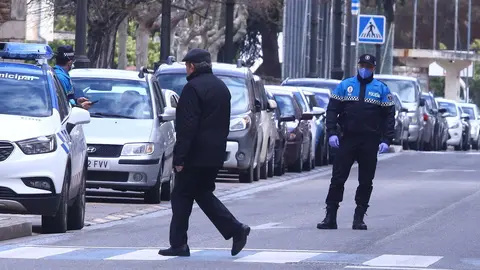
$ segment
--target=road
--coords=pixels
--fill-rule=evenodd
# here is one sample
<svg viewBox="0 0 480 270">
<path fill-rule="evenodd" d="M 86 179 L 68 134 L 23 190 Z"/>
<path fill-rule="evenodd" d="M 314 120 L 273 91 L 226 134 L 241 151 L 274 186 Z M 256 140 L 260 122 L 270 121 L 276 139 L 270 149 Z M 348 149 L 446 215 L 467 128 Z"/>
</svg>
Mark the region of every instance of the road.
<svg viewBox="0 0 480 270">
<path fill-rule="evenodd" d="M 345 200 L 339 209 L 338 230 L 324 231 L 316 229 L 316 225 L 324 216 L 323 203 L 329 183 L 330 171 L 326 169 L 280 182 L 272 182 L 221 196 L 226 204 L 239 219 L 253 227 L 246 249 L 236 257 L 230 257 L 231 242 L 223 240 L 198 207 L 192 214 L 189 235 L 189 244 L 193 252 L 191 258 L 168 258 L 157 255 L 158 248 L 168 246 L 168 227 L 170 220 L 170 210 L 166 210 L 118 221 L 88 227 L 81 231 L 60 235 L 39 235 L 5 242 L 0 248 L 0 269 L 155 269 L 233 269 L 238 270 L 259 269 L 386 269 L 409 270 L 428 269 L 480 269 L 480 233 L 478 229 L 480 193 L 479 169 L 480 157 L 476 152 L 421 153 L 408 151 L 401 153 L 385 155 L 378 166 L 371 203 L 366 220 L 369 231 L 351 231 L 354 206 L 353 198 L 356 186 L 357 169 L 353 169 L 345 190 Z"/>
</svg>

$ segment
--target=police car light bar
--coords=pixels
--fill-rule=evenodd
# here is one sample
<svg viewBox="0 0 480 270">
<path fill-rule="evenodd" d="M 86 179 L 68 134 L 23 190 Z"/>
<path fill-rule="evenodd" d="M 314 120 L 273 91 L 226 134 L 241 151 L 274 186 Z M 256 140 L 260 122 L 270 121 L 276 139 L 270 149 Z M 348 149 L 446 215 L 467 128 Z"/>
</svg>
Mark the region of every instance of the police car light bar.
<svg viewBox="0 0 480 270">
<path fill-rule="evenodd" d="M 48 60 L 52 58 L 54 53 L 52 49 L 49 45 L 45 44 L 24 43 L 4 42 L 0 42 L 0 58 L 5 59 L 30 60 Z"/>
</svg>

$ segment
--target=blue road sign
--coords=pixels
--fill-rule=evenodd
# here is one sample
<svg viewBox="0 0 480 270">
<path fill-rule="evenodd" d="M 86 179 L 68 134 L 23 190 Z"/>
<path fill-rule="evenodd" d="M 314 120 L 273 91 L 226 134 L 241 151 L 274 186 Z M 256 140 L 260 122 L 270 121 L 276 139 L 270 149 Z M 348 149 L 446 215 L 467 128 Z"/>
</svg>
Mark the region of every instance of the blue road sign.
<svg viewBox="0 0 480 270">
<path fill-rule="evenodd" d="M 368 15 L 362 14 L 358 16 L 357 31 L 357 42 L 360 43 L 377 44 L 381 44 L 385 43 L 385 36 L 386 20 L 385 16 L 375 15 Z"/>
</svg>

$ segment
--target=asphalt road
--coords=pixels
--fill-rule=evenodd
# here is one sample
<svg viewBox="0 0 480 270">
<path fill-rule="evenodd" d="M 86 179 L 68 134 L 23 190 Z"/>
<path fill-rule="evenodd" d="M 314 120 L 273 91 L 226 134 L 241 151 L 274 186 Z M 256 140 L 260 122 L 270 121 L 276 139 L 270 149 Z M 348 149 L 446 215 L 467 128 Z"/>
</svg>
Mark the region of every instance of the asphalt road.
<svg viewBox="0 0 480 270">
<path fill-rule="evenodd" d="M 233 269 L 237 270 L 252 269 L 394 269 L 398 270 L 409 269 L 480 269 L 480 233 L 478 228 L 480 193 L 479 168 L 480 156 L 475 152 L 420 153 L 407 151 L 399 154 L 391 154 L 379 163 L 371 203 L 366 219 L 369 231 L 351 231 L 354 206 L 353 198 L 356 186 L 357 169 L 353 169 L 346 186 L 345 199 L 339 210 L 339 230 L 325 231 L 316 229 L 316 225 L 324 216 L 323 202 L 325 198 L 330 176 L 329 171 L 318 172 L 313 176 L 300 176 L 284 182 L 267 184 L 222 196 L 226 204 L 239 219 L 253 227 L 246 249 L 236 257 L 230 257 L 230 242 L 224 241 L 202 212 L 197 208 L 192 215 L 189 234 L 189 245 L 194 252 L 190 258 L 167 258 L 157 255 L 158 248 L 168 246 L 169 209 L 132 218 L 89 227 L 81 231 L 60 235 L 39 235 L 7 242 L 0 246 L 0 269 L 163 269 Z"/>
</svg>

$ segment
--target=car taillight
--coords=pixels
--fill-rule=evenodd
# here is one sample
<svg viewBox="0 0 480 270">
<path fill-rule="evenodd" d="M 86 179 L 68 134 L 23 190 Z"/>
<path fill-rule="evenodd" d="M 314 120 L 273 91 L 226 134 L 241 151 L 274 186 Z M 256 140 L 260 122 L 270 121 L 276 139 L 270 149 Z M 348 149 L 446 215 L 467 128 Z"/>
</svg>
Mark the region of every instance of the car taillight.
<svg viewBox="0 0 480 270">
<path fill-rule="evenodd" d="M 425 112 L 423 115 L 423 117 L 424 121 L 428 121 L 429 117 Z"/>
</svg>

